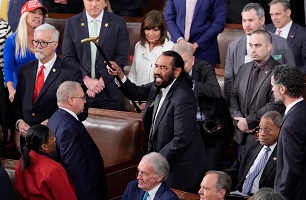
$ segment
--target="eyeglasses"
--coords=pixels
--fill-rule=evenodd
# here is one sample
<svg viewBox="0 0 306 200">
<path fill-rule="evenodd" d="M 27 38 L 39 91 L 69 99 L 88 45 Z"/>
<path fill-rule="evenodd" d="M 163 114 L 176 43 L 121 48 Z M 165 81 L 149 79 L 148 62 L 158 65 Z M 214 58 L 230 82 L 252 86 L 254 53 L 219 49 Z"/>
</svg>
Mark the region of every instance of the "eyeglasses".
<svg viewBox="0 0 306 200">
<path fill-rule="evenodd" d="M 84 94 L 83 96 L 75 97 L 70 97 L 73 98 L 80 98 L 84 100 L 86 99 L 86 96 Z"/>
<path fill-rule="evenodd" d="M 44 41 L 40 41 L 32 40 L 32 44 L 35 48 L 36 47 L 40 44 L 42 48 L 46 48 L 47 47 L 49 43 L 53 43 L 57 41 L 46 42 Z"/>
<path fill-rule="evenodd" d="M 270 135 L 270 134 L 273 129 L 265 127 L 266 128 L 256 127 L 255 132 L 256 130 L 256 133 L 262 132 L 262 130 L 264 134 Z"/>
</svg>

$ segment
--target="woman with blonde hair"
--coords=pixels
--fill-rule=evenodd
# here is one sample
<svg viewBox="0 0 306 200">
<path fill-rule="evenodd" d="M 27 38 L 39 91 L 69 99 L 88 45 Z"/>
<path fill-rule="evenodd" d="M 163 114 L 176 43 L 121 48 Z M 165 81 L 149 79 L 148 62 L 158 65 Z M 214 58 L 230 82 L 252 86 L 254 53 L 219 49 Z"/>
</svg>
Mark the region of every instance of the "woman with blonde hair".
<svg viewBox="0 0 306 200">
<path fill-rule="evenodd" d="M 6 41 L 4 48 L 4 73 L 5 81 L 7 85 L 9 92 L 9 98 L 12 103 L 15 93 L 17 82 L 18 72 L 21 66 L 28 62 L 35 60 L 34 47 L 32 41 L 34 38 L 34 29 L 43 23 L 44 19 L 44 15 L 49 11 L 43 6 L 42 6 L 40 2 L 36 0 L 32 0 L 25 3 L 21 10 L 21 15 L 20 19 L 19 24 L 15 33 L 10 36 Z"/>
</svg>

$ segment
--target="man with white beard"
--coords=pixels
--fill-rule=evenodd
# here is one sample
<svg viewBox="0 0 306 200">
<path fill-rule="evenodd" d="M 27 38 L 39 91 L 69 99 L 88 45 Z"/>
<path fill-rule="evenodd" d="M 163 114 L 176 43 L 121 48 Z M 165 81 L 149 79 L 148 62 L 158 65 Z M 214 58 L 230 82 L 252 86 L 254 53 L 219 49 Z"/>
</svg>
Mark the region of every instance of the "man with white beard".
<svg viewBox="0 0 306 200">
<path fill-rule="evenodd" d="M 48 118 L 58 109 L 57 105 L 56 92 L 59 85 L 67 80 L 76 81 L 82 83 L 81 71 L 73 65 L 63 60 L 56 55 L 56 49 L 58 45 L 59 32 L 56 28 L 49 24 L 43 24 L 35 29 L 34 36 L 32 43 L 37 60 L 28 63 L 22 66 L 18 74 L 18 83 L 16 88 L 16 92 L 14 100 L 16 123 L 16 129 L 21 133 L 20 142 L 21 148 L 24 144 L 24 136 L 27 130 L 33 125 L 42 123 L 43 124 L 47 124 Z"/>
</svg>

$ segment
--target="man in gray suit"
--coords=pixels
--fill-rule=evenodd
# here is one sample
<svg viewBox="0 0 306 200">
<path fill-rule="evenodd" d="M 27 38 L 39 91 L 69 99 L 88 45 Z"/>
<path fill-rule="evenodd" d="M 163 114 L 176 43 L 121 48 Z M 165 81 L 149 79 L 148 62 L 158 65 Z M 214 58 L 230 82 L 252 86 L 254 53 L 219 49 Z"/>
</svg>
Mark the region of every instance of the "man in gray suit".
<svg viewBox="0 0 306 200">
<path fill-rule="evenodd" d="M 255 139 L 255 132 L 254 130 L 259 124 L 260 119 L 266 111 L 274 110 L 281 113 L 286 109 L 282 103 L 278 103 L 274 101 L 274 97 L 271 90 L 272 87 L 270 81 L 273 67 L 281 64 L 271 57 L 270 55 L 272 48 L 272 39 L 270 34 L 264 30 L 258 30 L 250 36 L 249 44 L 250 42 L 250 54 L 253 60 L 254 61 L 242 65 L 236 77 L 234 85 L 229 98 L 229 107 L 233 120 L 235 121 L 236 127 L 234 135 L 234 139 L 240 146 L 242 152 L 252 144 Z"/>
<path fill-rule="evenodd" d="M 250 35 L 257 30 L 261 30 L 264 29 L 265 20 L 263 7 L 257 3 L 248 3 L 243 9 L 241 14 L 242 16 L 242 24 L 244 31 L 247 34 L 241 38 L 230 43 L 228 47 L 225 66 L 224 89 L 225 98 L 229 98 L 236 76 L 241 65 L 248 62 L 252 61 L 249 48 L 248 49 Z M 295 60 L 290 47 L 285 39 L 282 38 L 273 34 L 272 35 L 272 48 L 270 52 L 271 56 L 280 63 L 295 64 Z"/>
</svg>

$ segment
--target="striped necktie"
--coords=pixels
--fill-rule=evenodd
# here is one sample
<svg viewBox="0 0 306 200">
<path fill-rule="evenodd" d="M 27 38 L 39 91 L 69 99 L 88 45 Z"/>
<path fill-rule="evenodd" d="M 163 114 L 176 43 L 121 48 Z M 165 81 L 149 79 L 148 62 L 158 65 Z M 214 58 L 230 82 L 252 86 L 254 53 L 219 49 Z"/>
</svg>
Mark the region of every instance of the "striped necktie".
<svg viewBox="0 0 306 200">
<path fill-rule="evenodd" d="M 147 200 L 147 199 L 149 195 L 148 191 L 147 193 L 146 191 L 143 198 L 143 200 Z"/>
</svg>

